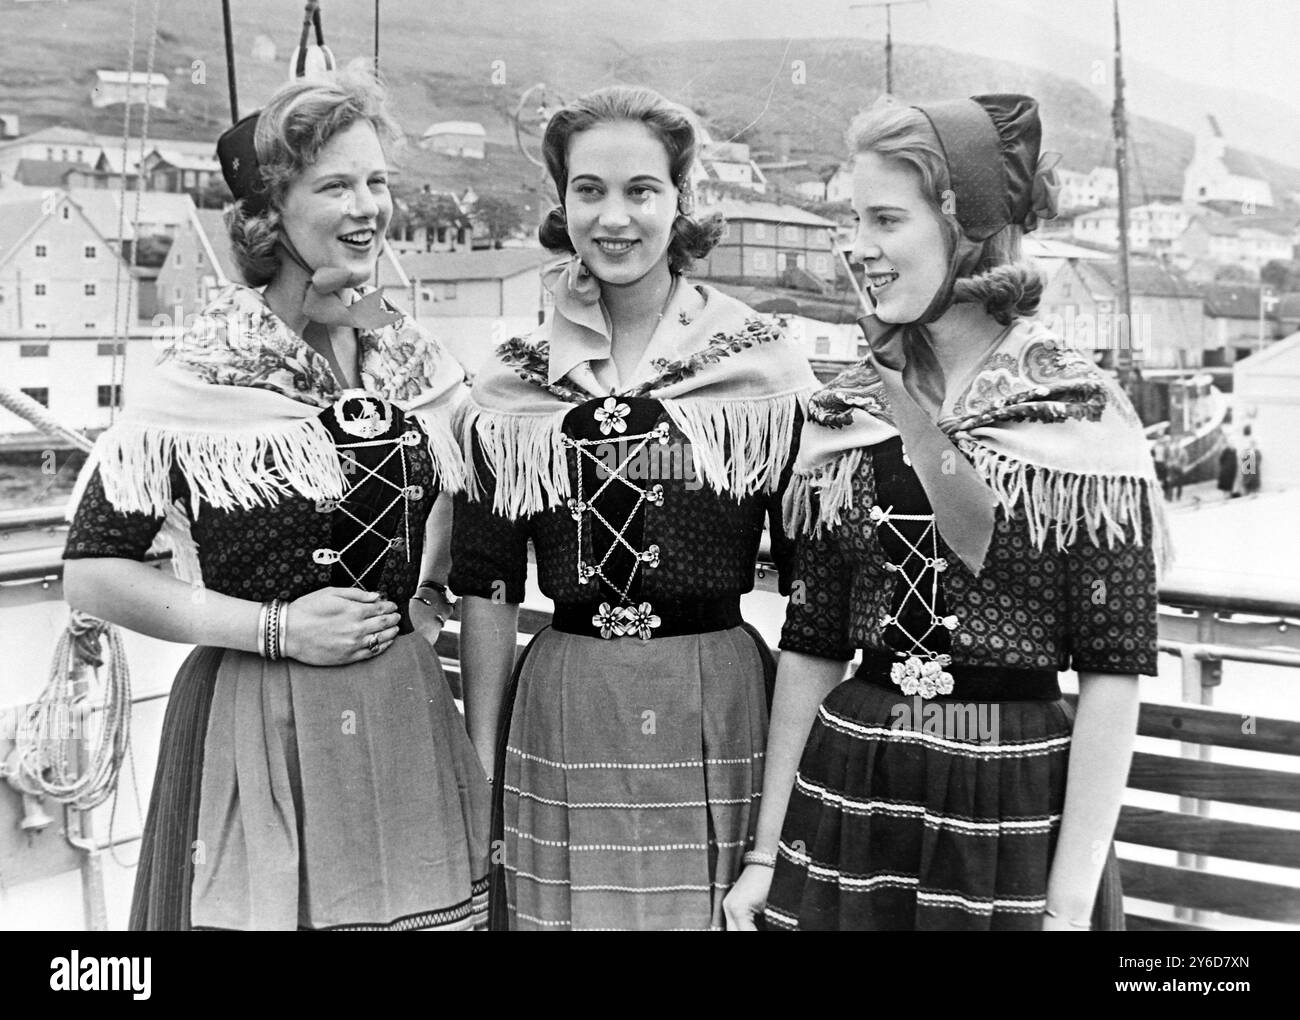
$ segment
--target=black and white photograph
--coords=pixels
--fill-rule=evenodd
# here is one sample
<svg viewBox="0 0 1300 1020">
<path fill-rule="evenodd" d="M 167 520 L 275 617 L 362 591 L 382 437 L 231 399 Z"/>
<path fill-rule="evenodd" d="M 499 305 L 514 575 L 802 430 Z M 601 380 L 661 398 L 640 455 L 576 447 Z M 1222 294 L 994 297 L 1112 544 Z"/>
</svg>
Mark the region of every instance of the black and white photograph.
<svg viewBox="0 0 1300 1020">
<path fill-rule="evenodd" d="M 31 987 L 149 999 L 151 977 L 196 966 L 171 931 L 1096 931 L 1159 933 L 1093 944 L 1092 992 L 1249 996 L 1260 932 L 1300 931 L 1300 79 L 1300 7 L 1285 0 L 262 0 L 0 0 L 0 931 L 40 933 L 51 949 L 23 977 Z M 1050 965 L 1063 957 L 1039 943 L 1026 958 Z"/>
</svg>

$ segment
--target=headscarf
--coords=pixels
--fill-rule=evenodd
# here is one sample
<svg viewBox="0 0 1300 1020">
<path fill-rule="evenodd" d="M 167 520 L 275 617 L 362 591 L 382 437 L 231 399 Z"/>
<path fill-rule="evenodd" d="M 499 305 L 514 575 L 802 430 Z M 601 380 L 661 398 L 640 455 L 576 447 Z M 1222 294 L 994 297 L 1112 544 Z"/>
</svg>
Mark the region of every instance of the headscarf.
<svg viewBox="0 0 1300 1020">
<path fill-rule="evenodd" d="M 864 448 L 899 435 L 933 509 L 939 534 L 973 573 L 980 573 L 992 537 L 996 508 L 1025 514 L 1033 540 L 1041 546 L 1050 531 L 1063 549 L 1076 539 L 1081 522 L 1093 541 L 1142 540 L 1143 502 L 1150 510 L 1162 561 L 1168 558 L 1160 497 L 1138 419 L 1122 391 L 1084 356 L 1065 347 L 1037 323 L 1015 322 L 995 340 L 963 393 L 946 395 L 937 425 L 917 403 L 913 392 L 942 390 L 928 325 L 951 308 L 955 281 L 974 272 L 983 241 L 1012 223 L 1029 230 L 1055 212 L 1055 161 L 1040 155 L 1041 128 L 1034 99 L 1022 95 L 992 95 L 917 107 L 933 127 L 947 163 L 959 232 L 952 245 L 946 279 L 923 314 L 912 324 L 887 324 L 868 314 L 858 321 L 869 346 L 868 357 L 812 396 L 787 504 L 787 527 L 796 532 L 834 525 L 852 500 L 852 481 Z"/>
</svg>

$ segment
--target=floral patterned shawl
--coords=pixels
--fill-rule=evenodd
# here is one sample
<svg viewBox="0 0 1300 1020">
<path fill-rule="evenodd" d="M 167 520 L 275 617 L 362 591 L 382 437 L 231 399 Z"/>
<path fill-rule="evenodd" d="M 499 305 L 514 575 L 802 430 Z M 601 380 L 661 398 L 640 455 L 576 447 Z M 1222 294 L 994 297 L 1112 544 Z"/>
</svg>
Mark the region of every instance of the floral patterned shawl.
<svg viewBox="0 0 1300 1020">
<path fill-rule="evenodd" d="M 563 274 L 546 274 L 557 304 L 551 321 L 527 338 L 511 338 L 500 345 L 477 378 L 458 425 L 468 468 L 467 491 L 475 498 L 484 491 L 474 469 L 474 446 L 495 477 L 494 510 L 512 519 L 554 506 L 569 496 L 568 474 L 561 437 L 561 421 L 574 406 L 601 397 L 649 397 L 657 400 L 692 445 L 693 459 L 705 484 L 739 498 L 758 492 L 775 492 L 794 447 L 799 410 L 817 384 L 808 362 L 777 324 L 716 289 L 678 279 L 647 352 L 649 373 L 615 393 L 601 383 L 592 366 L 609 357 L 611 341 L 600 304 L 578 299 L 562 282 Z M 616 398 L 608 413 L 618 413 Z"/>
<path fill-rule="evenodd" d="M 1167 565 L 1171 557 L 1160 490 L 1138 416 L 1117 384 L 1081 353 L 1064 345 L 1039 322 L 1021 319 L 997 339 L 970 377 L 945 394 L 938 424 L 988 484 L 1008 516 L 1019 514 L 1026 520 L 1031 539 L 1041 548 L 1050 533 L 1061 548 L 1068 548 L 1083 531 L 1095 542 L 1143 541 L 1143 508 L 1151 515 L 1158 564 Z M 811 398 L 792 483 L 786 494 L 786 525 L 791 534 L 835 526 L 853 499 L 852 481 L 864 449 L 897 435 L 884 387 L 868 360 L 847 370 Z"/>
<path fill-rule="evenodd" d="M 225 510 L 274 504 L 290 491 L 311 499 L 340 498 L 346 486 L 334 443 L 318 416 L 344 393 L 327 362 L 269 309 L 258 290 L 236 285 L 224 289 L 181 336 L 167 342 L 149 377 L 135 382 L 123 418 L 100 436 L 78 482 L 70 506 L 74 510 L 92 471 L 98 466 L 109 501 L 120 510 L 168 516 L 181 530 L 189 531 L 184 521 L 176 520 L 170 481 L 173 468 L 180 469 L 191 491 L 190 515 L 198 514 L 200 501 Z M 362 388 L 388 399 L 421 420 L 429 436 L 430 452 L 443 488 L 457 492 L 464 484 L 463 463 L 451 431 L 451 415 L 465 392 L 461 367 L 418 325 L 406 317 L 375 331 L 357 331 Z"/>
</svg>

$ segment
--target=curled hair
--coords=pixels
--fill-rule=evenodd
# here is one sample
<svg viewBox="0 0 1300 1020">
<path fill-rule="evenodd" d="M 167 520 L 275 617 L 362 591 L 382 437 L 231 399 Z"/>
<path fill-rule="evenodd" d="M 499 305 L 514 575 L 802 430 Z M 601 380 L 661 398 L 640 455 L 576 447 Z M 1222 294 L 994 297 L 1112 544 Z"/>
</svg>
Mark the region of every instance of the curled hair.
<svg viewBox="0 0 1300 1020">
<path fill-rule="evenodd" d="M 650 89 L 617 85 L 590 93 L 559 110 L 548 122 L 542 146 L 545 161 L 561 203 L 550 211 L 537 232 L 543 246 L 554 251 L 575 251 L 569 233 L 563 204 L 569 177 L 568 157 L 572 137 L 601 123 L 635 122 L 644 124 L 662 143 L 668 156 L 671 178 L 685 204 L 691 199 L 690 173 L 696 156 L 697 140 L 695 129 L 687 112 Z M 678 274 L 690 269 L 695 259 L 707 256 L 722 236 L 726 223 L 718 213 L 697 220 L 682 208 L 673 223 L 668 250 L 669 269 Z"/>
<path fill-rule="evenodd" d="M 280 87 L 258 116 L 254 143 L 268 201 L 264 209 L 252 213 L 241 200 L 225 214 L 235 260 L 247 285 L 257 287 L 272 282 L 281 267 L 277 246 L 281 231 L 281 207 L 288 188 L 301 173 L 316 162 L 325 146 L 337 135 L 361 120 L 370 123 L 384 143 L 400 140 L 400 130 L 385 110 L 385 94 L 378 82 L 367 72 L 349 69 L 326 80 L 297 80 Z"/>
<path fill-rule="evenodd" d="M 943 196 L 951 187 L 949 170 L 938 139 L 923 112 L 886 97 L 856 117 L 847 132 L 848 145 L 853 154 L 870 152 L 913 169 L 920 176 L 921 192 L 945 226 L 950 251 L 962 234 L 957 217 L 943 209 Z M 1032 316 L 1037 311 L 1044 285 L 1040 272 L 1022 259 L 1021 242 L 1024 232 L 1018 224 L 1009 224 L 983 242 L 971 275 L 959 277 L 953 285 L 953 301 L 981 303 L 988 314 L 1004 326 L 1015 318 Z"/>
</svg>

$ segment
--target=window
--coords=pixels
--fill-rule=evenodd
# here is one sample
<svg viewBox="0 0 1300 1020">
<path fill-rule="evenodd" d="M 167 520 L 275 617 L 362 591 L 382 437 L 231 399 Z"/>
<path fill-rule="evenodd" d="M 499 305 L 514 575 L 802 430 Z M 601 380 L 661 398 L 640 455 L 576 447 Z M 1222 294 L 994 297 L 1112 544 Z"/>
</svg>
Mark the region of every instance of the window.
<svg viewBox="0 0 1300 1020">
<path fill-rule="evenodd" d="M 42 259 L 48 257 L 48 249 L 46 245 L 40 244 L 35 246 L 35 257 Z"/>
<path fill-rule="evenodd" d="M 830 271 L 829 256 L 823 255 L 818 255 L 814 261 L 816 271 L 820 274 L 825 275 Z"/>
<path fill-rule="evenodd" d="M 457 284 L 453 282 L 444 284 L 444 300 L 457 300 Z"/>
<path fill-rule="evenodd" d="M 423 302 L 429 302 L 433 300 L 433 296 L 431 291 L 427 289 L 422 289 L 421 294 Z"/>
<path fill-rule="evenodd" d="M 47 387 L 24 387 L 21 391 L 43 406 L 48 408 L 49 404 L 49 391 Z"/>
<path fill-rule="evenodd" d="M 44 330 L 48 329 L 48 324 L 42 321 L 38 321 L 33 323 L 33 328 L 37 330 Z"/>
<path fill-rule="evenodd" d="M 799 241 L 799 228 L 794 225 L 787 225 L 784 229 L 785 236 L 788 240 L 795 241 Z"/>
<path fill-rule="evenodd" d="M 111 342 L 100 342 L 97 346 L 97 356 L 113 356 L 118 348 L 118 344 Z"/>
<path fill-rule="evenodd" d="M 86 283 L 83 287 L 84 295 L 87 296 L 96 296 L 96 283 Z"/>
<path fill-rule="evenodd" d="M 66 221 L 70 219 L 70 209 L 66 204 L 61 207 L 61 216 L 62 220 Z"/>
<path fill-rule="evenodd" d="M 20 344 L 20 357 L 49 357 L 49 344 Z"/>
<path fill-rule="evenodd" d="M 830 354 L 830 338 L 826 336 L 820 336 L 815 339 L 815 354 L 818 356 L 825 356 Z"/>
<path fill-rule="evenodd" d="M 47 147 L 46 152 L 46 161 L 53 161 L 54 157 L 54 151 L 52 147 Z"/>
<path fill-rule="evenodd" d="M 196 252 L 196 262 L 197 266 L 201 267 L 205 264 L 204 257 L 202 251 Z"/>
<path fill-rule="evenodd" d="M 34 290 L 35 296 L 46 296 L 47 292 L 47 285 L 44 283 L 36 283 L 34 286 Z"/>
<path fill-rule="evenodd" d="M 120 405 L 121 401 L 121 384 L 113 385 L 101 385 L 97 387 L 97 406 L 101 408 L 106 408 Z"/>
<path fill-rule="evenodd" d="M 66 162 L 68 161 L 68 151 L 66 148 L 61 150 L 61 161 Z"/>
<path fill-rule="evenodd" d="M 183 264 L 183 257 L 181 252 L 177 252 L 175 258 L 175 265 L 179 267 Z"/>
<path fill-rule="evenodd" d="M 97 250 L 95 245 L 86 245 L 83 250 L 84 258 L 88 260 L 92 260 L 97 258 Z"/>
<path fill-rule="evenodd" d="M 755 223 L 754 228 L 754 235 L 756 239 L 766 239 L 766 225 L 762 223 Z"/>
<path fill-rule="evenodd" d="M 768 269 L 768 259 L 766 253 L 761 251 L 754 254 L 753 261 L 754 267 L 760 270 L 764 270 Z"/>
<path fill-rule="evenodd" d="M 83 328 L 89 330 L 94 330 L 98 327 L 95 322 L 86 321 L 88 322 L 83 322 Z"/>
</svg>

